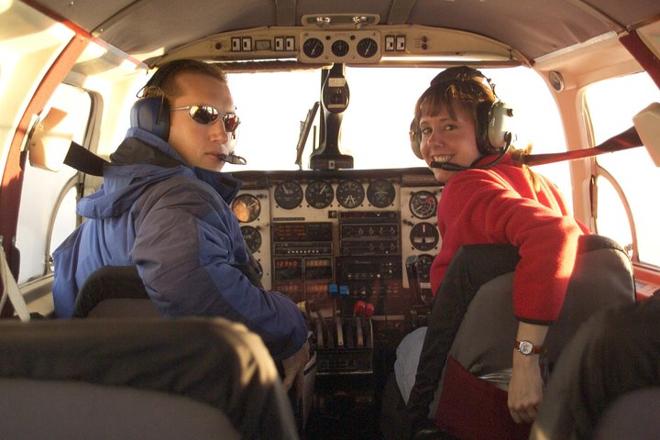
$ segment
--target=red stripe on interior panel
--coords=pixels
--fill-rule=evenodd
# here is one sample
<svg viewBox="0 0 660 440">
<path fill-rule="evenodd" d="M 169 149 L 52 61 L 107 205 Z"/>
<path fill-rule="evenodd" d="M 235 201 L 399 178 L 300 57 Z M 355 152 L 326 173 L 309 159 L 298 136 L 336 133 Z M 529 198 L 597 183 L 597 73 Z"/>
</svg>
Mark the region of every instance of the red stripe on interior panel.
<svg viewBox="0 0 660 440">
<path fill-rule="evenodd" d="M 0 189 L 0 234 L 3 238 L 3 245 L 10 266 L 16 278 L 18 274 L 19 261 L 16 261 L 18 256 L 13 244 L 16 233 L 23 178 L 23 170 L 25 163 L 25 154 L 21 154 L 20 149 L 29 128 L 30 122 L 33 116 L 40 113 L 58 85 L 60 84 L 71 69 L 89 42 L 88 35 L 76 35 L 62 51 L 45 75 L 27 107 L 18 125 L 10 146 Z M 0 318 L 11 316 L 13 311 L 8 301 L 0 314 Z M 35 199 L 34 204 L 39 202 Z"/>
<path fill-rule="evenodd" d="M 639 36 L 635 30 L 619 38 L 619 40 L 653 79 L 657 86 L 660 87 L 660 60 L 646 45 Z"/>
</svg>

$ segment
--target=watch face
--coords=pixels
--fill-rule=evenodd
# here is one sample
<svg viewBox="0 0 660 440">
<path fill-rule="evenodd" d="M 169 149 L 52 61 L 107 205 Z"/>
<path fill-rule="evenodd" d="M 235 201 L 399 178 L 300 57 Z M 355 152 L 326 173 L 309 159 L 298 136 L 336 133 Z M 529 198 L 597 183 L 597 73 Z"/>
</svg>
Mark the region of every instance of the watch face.
<svg viewBox="0 0 660 440">
<path fill-rule="evenodd" d="M 533 350 L 533 344 L 527 341 L 521 341 L 519 345 L 519 350 L 522 354 L 527 355 L 531 354 Z"/>
</svg>

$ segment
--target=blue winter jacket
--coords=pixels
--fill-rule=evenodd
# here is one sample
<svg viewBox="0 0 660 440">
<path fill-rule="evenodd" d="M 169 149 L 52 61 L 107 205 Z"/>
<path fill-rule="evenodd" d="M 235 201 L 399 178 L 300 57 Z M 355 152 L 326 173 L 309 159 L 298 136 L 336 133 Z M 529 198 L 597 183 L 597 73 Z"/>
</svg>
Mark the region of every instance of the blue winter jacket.
<svg viewBox="0 0 660 440">
<path fill-rule="evenodd" d="M 77 213 L 88 219 L 54 251 L 55 277 L 53 289 L 55 312 L 58 317 L 71 317 L 77 293 L 88 277 L 100 267 L 135 265 L 150 297 L 164 316 L 219 316 L 242 323 L 261 336 L 274 358 L 283 359 L 295 353 L 305 342 L 307 331 L 302 314 L 290 299 L 277 292 L 268 292 L 252 284 L 238 267 L 248 263 L 249 255 L 237 221 L 228 204 L 238 191 L 238 181 L 225 174 L 185 166 L 180 156 L 168 143 L 141 129 L 131 128 L 124 141 L 111 157 L 112 164 L 104 169 L 104 182 L 100 190 L 78 202 Z"/>
</svg>

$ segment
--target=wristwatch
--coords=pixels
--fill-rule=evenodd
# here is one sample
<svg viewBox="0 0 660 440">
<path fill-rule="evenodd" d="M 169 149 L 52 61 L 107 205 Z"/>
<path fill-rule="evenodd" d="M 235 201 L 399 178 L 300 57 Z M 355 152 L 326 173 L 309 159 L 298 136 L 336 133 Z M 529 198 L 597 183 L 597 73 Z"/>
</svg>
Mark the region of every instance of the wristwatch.
<svg viewBox="0 0 660 440">
<path fill-rule="evenodd" d="M 532 342 L 525 340 L 520 341 L 516 340 L 514 345 L 514 349 L 518 350 L 521 354 L 526 355 L 539 354 L 543 352 L 544 350 L 542 346 L 535 346 Z"/>
</svg>

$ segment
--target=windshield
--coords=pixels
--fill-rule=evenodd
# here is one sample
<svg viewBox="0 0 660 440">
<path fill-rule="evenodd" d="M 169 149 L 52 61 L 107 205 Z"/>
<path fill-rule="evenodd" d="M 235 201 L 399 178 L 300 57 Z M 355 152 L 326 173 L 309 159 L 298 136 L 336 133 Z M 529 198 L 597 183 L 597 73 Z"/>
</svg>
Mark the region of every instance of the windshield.
<svg viewBox="0 0 660 440">
<path fill-rule="evenodd" d="M 394 168 L 424 166 L 423 162 L 412 154 L 409 145 L 408 132 L 416 100 L 441 68 L 371 68 L 347 67 L 345 73 L 350 90 L 350 101 L 343 118 L 340 146 L 342 153 L 354 155 L 355 169 Z M 320 100 L 321 70 L 317 69 L 291 72 L 235 73 L 228 75 L 229 85 L 241 119 L 241 124 L 236 153 L 248 159 L 247 167 L 232 167 L 231 170 L 297 170 L 295 163 L 296 149 L 301 125 L 314 102 Z M 531 143 L 535 153 L 565 151 L 564 137 L 555 103 L 543 80 L 531 69 L 518 67 L 503 69 L 483 69 L 484 74 L 491 78 L 496 85 L 497 95 L 514 108 L 514 130 L 518 138 L 513 144 L 523 147 Z M 309 156 L 314 145 L 318 145 L 319 116 L 317 112 L 304 152 L 302 164 L 304 169 L 309 169 Z"/>
</svg>

